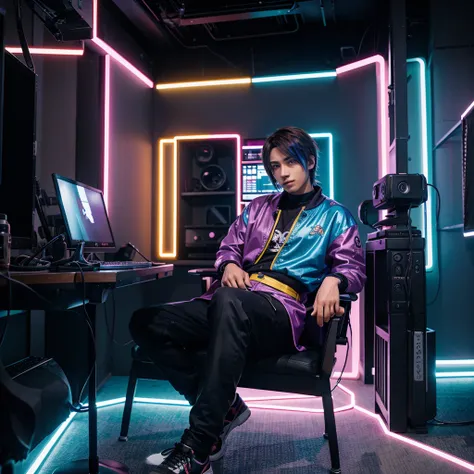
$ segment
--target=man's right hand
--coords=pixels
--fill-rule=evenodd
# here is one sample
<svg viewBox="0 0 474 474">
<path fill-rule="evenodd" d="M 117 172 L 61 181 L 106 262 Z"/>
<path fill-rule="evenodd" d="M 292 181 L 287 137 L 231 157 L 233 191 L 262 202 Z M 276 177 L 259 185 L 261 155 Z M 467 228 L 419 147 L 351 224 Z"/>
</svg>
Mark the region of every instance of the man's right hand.
<svg viewBox="0 0 474 474">
<path fill-rule="evenodd" d="M 248 273 L 246 272 L 237 265 L 233 263 L 228 263 L 225 268 L 221 281 L 222 285 L 228 287 L 246 289 L 251 286 L 251 284 Z"/>
</svg>

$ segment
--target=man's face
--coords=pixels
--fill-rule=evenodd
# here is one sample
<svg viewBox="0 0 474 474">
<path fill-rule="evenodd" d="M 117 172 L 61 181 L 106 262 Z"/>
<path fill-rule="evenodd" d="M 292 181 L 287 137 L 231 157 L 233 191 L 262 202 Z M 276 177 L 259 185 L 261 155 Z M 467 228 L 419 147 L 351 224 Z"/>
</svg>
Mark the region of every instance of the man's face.
<svg viewBox="0 0 474 474">
<path fill-rule="evenodd" d="M 293 157 L 284 155 L 278 148 L 273 148 L 270 154 L 270 164 L 275 178 L 282 188 L 289 193 L 294 194 L 303 194 L 311 191 L 313 188 L 309 178 L 309 174 L 297 160 Z M 312 158 L 308 167 L 310 169 L 314 168 L 314 158 Z"/>
</svg>

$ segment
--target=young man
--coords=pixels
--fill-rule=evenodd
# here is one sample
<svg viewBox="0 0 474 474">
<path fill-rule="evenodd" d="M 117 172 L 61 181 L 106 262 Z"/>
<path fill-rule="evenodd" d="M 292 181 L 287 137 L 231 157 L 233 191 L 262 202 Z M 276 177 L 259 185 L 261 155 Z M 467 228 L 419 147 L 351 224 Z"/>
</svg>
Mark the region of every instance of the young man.
<svg viewBox="0 0 474 474">
<path fill-rule="evenodd" d="M 317 148 L 313 139 L 301 129 L 288 127 L 278 130 L 266 140 L 263 149 L 263 164 L 274 185 L 284 191 L 255 198 L 231 226 L 217 253 L 215 266 L 221 276 L 204 295 L 191 301 L 138 310 L 132 317 L 130 328 L 134 340 L 163 371 L 170 382 L 191 404 L 190 427 L 154 472 L 162 474 L 201 474 L 210 470 L 210 460 L 222 458 L 228 433 L 248 419 L 250 411 L 237 393 L 236 389 L 247 360 L 305 349 L 298 343 L 303 330 L 307 295 L 317 290 L 312 314 L 321 327 L 335 315 L 344 313 L 339 306 L 339 292 L 361 292 L 365 279 L 365 264 L 356 222 L 348 210 L 323 195 L 320 187 L 314 184 L 317 165 Z M 201 348 L 207 350 L 207 359 L 199 374 L 194 353 Z"/>
</svg>

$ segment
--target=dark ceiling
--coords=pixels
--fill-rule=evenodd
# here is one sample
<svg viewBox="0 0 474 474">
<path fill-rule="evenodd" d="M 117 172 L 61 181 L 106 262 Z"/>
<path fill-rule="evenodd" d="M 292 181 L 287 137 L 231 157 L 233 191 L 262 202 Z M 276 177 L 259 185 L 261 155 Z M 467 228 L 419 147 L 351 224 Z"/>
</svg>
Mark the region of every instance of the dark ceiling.
<svg viewBox="0 0 474 474">
<path fill-rule="evenodd" d="M 388 12 L 389 0 L 305 0 L 293 1 L 271 0 L 182 0 L 108 0 L 131 34 L 151 56 L 158 58 L 162 68 L 162 77 L 169 76 L 171 71 L 185 70 L 185 75 L 189 75 L 191 69 L 200 69 L 201 76 L 228 76 L 230 68 L 235 75 L 274 73 L 332 68 L 348 60 L 386 51 L 388 35 Z M 411 0 L 406 3 L 416 10 L 418 5 L 426 4 L 428 0 Z"/>
<path fill-rule="evenodd" d="M 182 1 L 172 0 L 113 0 L 120 10 L 124 13 L 143 35 L 150 40 L 159 43 L 163 40 L 161 28 L 172 29 L 181 35 L 187 33 L 195 35 L 204 30 L 216 34 L 209 37 L 214 40 L 213 36 L 221 40 L 237 40 L 256 35 L 275 35 L 293 33 L 307 27 L 325 27 L 339 23 L 344 24 L 362 22 L 374 18 L 381 4 L 388 2 L 381 0 L 308 0 L 293 1 L 271 0 L 249 0 L 245 1 L 227 0 L 223 1 L 195 0 Z"/>
</svg>

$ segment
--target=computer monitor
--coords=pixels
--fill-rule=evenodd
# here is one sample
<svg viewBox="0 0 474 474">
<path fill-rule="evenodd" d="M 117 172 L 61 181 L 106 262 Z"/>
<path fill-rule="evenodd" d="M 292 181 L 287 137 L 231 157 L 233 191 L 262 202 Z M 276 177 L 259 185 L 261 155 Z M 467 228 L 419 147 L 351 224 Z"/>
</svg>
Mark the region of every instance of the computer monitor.
<svg viewBox="0 0 474 474">
<path fill-rule="evenodd" d="M 469 237 L 474 237 L 474 107 L 462 118 L 462 133 L 463 137 L 462 142 L 463 161 L 462 166 L 463 188 L 463 212 L 464 236 Z"/>
<path fill-rule="evenodd" d="M 3 111 L 4 107 L 3 103 L 4 91 L 4 71 L 5 67 L 4 62 L 4 25 L 5 17 L 4 15 L 5 11 L 0 7 L 0 186 L 2 182 L 3 165 L 2 167 L 3 140 Z"/>
<path fill-rule="evenodd" d="M 35 179 L 36 171 L 36 163 L 34 151 L 35 137 L 35 128 L 36 74 L 25 65 L 16 56 L 4 51 L 4 84 L 2 138 L 1 147 L 2 154 L 1 167 L 2 177 L 0 187 L 0 212 L 7 214 L 11 228 L 12 240 L 12 248 L 25 250 L 33 248 L 34 244 Z"/>
<path fill-rule="evenodd" d="M 249 201 L 261 195 L 272 193 L 279 192 L 273 185 L 265 170 L 263 163 L 242 163 L 242 202 Z"/>
<path fill-rule="evenodd" d="M 61 213 L 63 217 L 66 229 L 68 245 L 72 248 L 84 241 L 84 250 L 89 251 L 98 251 L 102 252 L 115 251 L 116 246 L 108 216 L 102 191 L 68 178 L 63 177 L 57 174 L 53 174 L 53 180 Z"/>
</svg>

